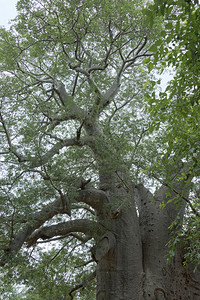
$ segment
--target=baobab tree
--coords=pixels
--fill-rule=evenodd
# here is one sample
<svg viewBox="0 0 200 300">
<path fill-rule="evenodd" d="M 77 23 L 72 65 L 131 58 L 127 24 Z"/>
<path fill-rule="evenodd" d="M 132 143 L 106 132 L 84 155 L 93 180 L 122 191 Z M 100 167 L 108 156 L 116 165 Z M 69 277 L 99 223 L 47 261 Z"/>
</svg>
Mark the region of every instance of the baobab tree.
<svg viewBox="0 0 200 300">
<path fill-rule="evenodd" d="M 24 254 L 27 247 L 31 248 L 43 241 L 51 243 L 62 238 L 65 246 L 58 250 L 56 256 L 62 255 L 62 251 L 72 251 L 70 244 L 72 238 L 91 248 L 91 256 L 95 270 L 84 283 L 96 277 L 96 300 L 169 299 L 200 299 L 200 276 L 198 270 L 193 274 L 193 267 L 183 266 L 184 248 L 177 244 L 172 260 L 167 264 L 168 244 L 172 233 L 177 231 L 182 225 L 187 205 L 193 210 L 193 215 L 199 218 L 199 214 L 189 199 L 194 175 L 190 167 L 190 161 L 185 159 L 177 152 L 173 153 L 166 159 L 162 152 L 162 131 L 153 133 L 149 114 L 145 109 L 145 94 L 149 92 L 152 82 L 148 70 L 152 70 L 152 58 L 155 45 L 160 45 L 162 26 L 159 16 L 151 19 L 151 12 L 145 1 L 101 1 L 21 0 L 17 5 L 19 13 L 9 32 L 1 28 L 1 164 L 2 168 L 1 183 L 1 266 L 4 267 Z M 73 297 L 73 291 L 84 285 L 78 283 L 68 295 L 64 292 L 60 299 Z M 151 177 L 159 183 L 156 190 L 149 189 Z M 157 161 L 163 161 L 161 169 L 152 171 Z M 56 295 L 52 294 L 45 297 L 55 299 Z M 176 226 L 169 228 L 176 220 Z M 151 174 L 144 172 L 151 169 Z"/>
</svg>

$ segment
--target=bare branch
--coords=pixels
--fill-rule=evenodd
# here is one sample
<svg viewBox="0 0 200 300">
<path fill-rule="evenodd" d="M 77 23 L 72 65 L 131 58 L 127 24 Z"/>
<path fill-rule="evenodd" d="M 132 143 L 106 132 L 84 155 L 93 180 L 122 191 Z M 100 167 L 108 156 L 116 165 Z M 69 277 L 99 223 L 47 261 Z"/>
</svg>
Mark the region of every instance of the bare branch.
<svg viewBox="0 0 200 300">
<path fill-rule="evenodd" d="M 129 59 L 129 57 L 132 53 L 134 49 L 131 50 L 125 60 L 124 59 L 122 55 L 121 51 L 119 48 L 119 53 L 121 57 L 122 61 L 122 64 L 111 86 L 105 93 L 101 98 L 101 101 L 100 106 L 101 104 L 103 108 L 110 104 L 111 101 L 117 93 L 119 89 L 120 85 L 121 77 L 124 70 L 133 65 L 136 60 L 140 57 L 147 56 L 149 56 L 150 55 L 145 53 L 141 54 L 140 53 L 143 49 L 145 46 L 147 42 L 147 38 L 146 37 L 143 43 L 139 48 L 133 58 Z"/>
<path fill-rule="evenodd" d="M 147 50 L 142 53 L 142 51 L 145 47 L 147 43 L 147 37 L 145 37 L 143 42 L 139 48 L 140 42 L 135 48 L 130 51 L 126 58 L 125 63 L 126 64 L 124 68 L 124 70 L 128 69 L 130 67 L 134 64 L 136 60 L 142 57 L 148 57 L 153 55 L 147 52 L 149 51 Z M 134 52 L 137 48 L 138 48 L 138 49 L 134 55 Z M 133 54 L 133 56 L 134 57 L 130 58 L 132 54 Z"/>
<path fill-rule="evenodd" d="M 89 277 L 80 284 L 73 288 L 69 293 L 70 299 L 73 300 L 74 298 L 72 294 L 74 292 L 77 290 L 82 288 L 83 290 L 87 285 L 87 284 L 93 280 L 96 276 L 96 271 L 94 271 Z"/>
<path fill-rule="evenodd" d="M 144 41 L 137 51 L 136 54 L 137 55 L 141 52 L 147 43 L 148 39 L 147 41 L 147 36 L 146 38 L 145 36 Z"/>
<path fill-rule="evenodd" d="M 75 78 L 74 85 L 72 93 L 72 96 L 76 95 L 75 94 L 76 88 L 78 81 L 79 73 L 77 73 Z"/>
<path fill-rule="evenodd" d="M 115 109 L 109 118 L 108 122 L 108 126 L 109 125 L 112 119 L 119 110 L 123 108 L 133 100 L 134 96 L 136 96 L 136 94 L 134 94 L 132 98 L 127 100 L 128 101 L 125 101 L 122 105 L 121 104 L 118 108 L 116 104 L 115 106 Z"/>
<path fill-rule="evenodd" d="M 91 236 L 85 236 L 83 237 L 77 234 L 77 233 L 73 233 L 69 235 L 72 236 L 83 243 L 85 243 L 91 239 Z"/>
<path fill-rule="evenodd" d="M 68 244 L 73 240 L 73 238 L 71 239 L 64 244 L 57 252 L 52 258 L 51 258 L 49 263 L 51 263 L 62 251 L 67 245 Z"/>
<path fill-rule="evenodd" d="M 100 91 L 97 85 L 94 81 L 90 75 L 91 71 L 90 73 L 84 69 L 79 66 L 80 65 L 74 66 L 72 66 L 71 64 L 69 65 L 72 70 L 74 70 L 78 73 L 80 73 L 86 76 L 87 80 L 91 87 L 100 99 L 101 97 L 102 96 Z"/>
</svg>

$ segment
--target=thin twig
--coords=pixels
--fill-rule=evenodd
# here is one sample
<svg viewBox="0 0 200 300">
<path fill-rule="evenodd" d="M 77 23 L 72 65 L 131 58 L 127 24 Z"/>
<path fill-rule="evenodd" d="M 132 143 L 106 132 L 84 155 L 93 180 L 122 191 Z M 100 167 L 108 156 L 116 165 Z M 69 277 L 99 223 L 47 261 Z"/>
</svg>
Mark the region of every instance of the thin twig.
<svg viewBox="0 0 200 300">
<path fill-rule="evenodd" d="M 58 251 L 50 260 L 50 263 L 57 257 L 66 246 L 68 244 L 74 239 L 72 238 L 64 244 Z"/>
<path fill-rule="evenodd" d="M 70 299 L 73 300 L 74 298 L 72 294 L 74 292 L 77 290 L 82 288 L 83 290 L 87 285 L 87 284 L 93 280 L 96 276 L 96 270 L 91 274 L 90 275 L 90 276 L 80 284 L 74 287 L 69 293 Z"/>
<path fill-rule="evenodd" d="M 182 198 L 183 200 L 187 202 L 190 207 L 195 215 L 198 217 L 200 217 L 200 214 L 195 208 L 192 204 L 190 200 L 189 199 L 185 197 L 174 188 L 164 181 L 158 178 L 156 175 L 152 174 L 153 177 L 157 180 L 163 185 L 167 187 L 172 191 Z"/>
<path fill-rule="evenodd" d="M 89 264 L 94 262 L 94 259 L 92 259 L 80 265 L 75 266 L 74 268 L 81 268 L 88 265 Z"/>
</svg>

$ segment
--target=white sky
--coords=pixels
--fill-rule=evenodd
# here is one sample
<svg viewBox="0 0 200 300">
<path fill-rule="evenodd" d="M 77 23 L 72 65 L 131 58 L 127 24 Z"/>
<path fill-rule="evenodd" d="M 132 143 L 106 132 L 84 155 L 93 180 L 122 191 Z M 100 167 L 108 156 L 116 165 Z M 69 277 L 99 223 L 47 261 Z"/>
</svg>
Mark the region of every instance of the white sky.
<svg viewBox="0 0 200 300">
<path fill-rule="evenodd" d="M 9 21 L 14 18 L 17 14 L 16 7 L 17 0 L 0 0 L 0 26 L 6 26 L 4 27 L 9 28 Z"/>
</svg>

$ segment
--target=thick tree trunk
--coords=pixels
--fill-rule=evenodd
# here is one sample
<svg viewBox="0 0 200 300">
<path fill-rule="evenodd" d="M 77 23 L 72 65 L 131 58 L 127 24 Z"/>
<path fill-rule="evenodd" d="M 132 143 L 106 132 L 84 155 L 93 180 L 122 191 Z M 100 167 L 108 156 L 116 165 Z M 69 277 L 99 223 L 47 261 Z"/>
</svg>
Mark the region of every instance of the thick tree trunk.
<svg viewBox="0 0 200 300">
<path fill-rule="evenodd" d="M 184 300 L 188 299 L 200 299 L 200 274 L 195 273 L 196 282 L 187 279 L 194 277 L 191 277 L 192 271 L 183 266 L 183 253 L 182 249 L 177 249 L 174 259 L 169 263 L 167 265 L 167 257 L 169 250 L 167 244 L 170 239 L 170 232 L 169 227 L 179 212 L 180 218 L 180 223 L 182 218 L 185 204 L 182 200 L 182 204 L 178 206 L 172 203 L 167 205 L 165 209 L 160 209 L 160 203 L 167 201 L 169 197 L 172 199 L 177 195 L 172 191 L 168 197 L 166 196 L 167 189 L 162 186 L 153 198 L 152 194 L 142 186 L 138 187 L 141 199 L 140 224 L 140 229 L 142 238 L 143 258 L 145 278 L 143 290 L 143 299 L 168 300 L 176 300 L 180 299 Z M 179 192 L 179 186 L 175 189 Z"/>
<path fill-rule="evenodd" d="M 134 294 L 138 300 L 143 298 L 141 293 L 143 281 L 142 251 L 142 246 L 139 229 L 139 224 L 135 209 L 134 203 L 132 201 L 128 203 L 125 198 L 124 209 L 117 211 L 117 215 L 112 210 L 110 220 L 105 222 L 106 226 L 113 235 L 115 241 L 111 246 L 105 256 L 97 258 L 98 262 L 97 267 L 97 299 L 100 300 L 107 299 L 111 300 L 124 299 L 132 299 Z M 97 244 L 97 249 L 102 246 L 101 240 L 98 246 Z M 124 193 L 121 194 L 125 197 Z"/>
<path fill-rule="evenodd" d="M 184 267 L 182 263 L 183 259 L 183 251 L 178 248 L 174 259 L 167 265 L 167 254 L 169 250 L 167 246 L 170 237 L 170 233 L 168 228 L 177 213 L 175 206 L 172 205 L 162 211 L 159 206 L 161 201 L 165 198 L 165 189 L 161 188 L 154 199 L 151 193 L 141 185 L 137 190 L 141 201 L 140 210 L 140 217 L 137 216 L 133 195 L 129 196 L 120 188 L 115 192 L 116 200 L 121 195 L 124 205 L 121 205 L 117 215 L 113 214 L 113 209 L 111 209 L 110 218 L 104 216 L 100 216 L 100 221 L 108 230 L 107 234 L 101 239 L 97 245 L 95 255 L 97 262 L 97 300 L 183 300 L 195 300 L 200 299 L 200 272 L 193 273 L 191 269 Z M 114 197 L 109 207 L 113 207 Z"/>
</svg>

